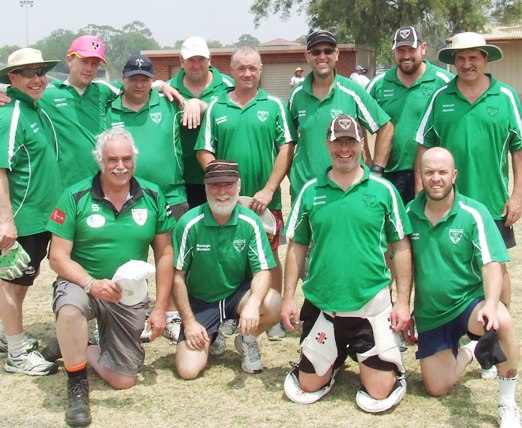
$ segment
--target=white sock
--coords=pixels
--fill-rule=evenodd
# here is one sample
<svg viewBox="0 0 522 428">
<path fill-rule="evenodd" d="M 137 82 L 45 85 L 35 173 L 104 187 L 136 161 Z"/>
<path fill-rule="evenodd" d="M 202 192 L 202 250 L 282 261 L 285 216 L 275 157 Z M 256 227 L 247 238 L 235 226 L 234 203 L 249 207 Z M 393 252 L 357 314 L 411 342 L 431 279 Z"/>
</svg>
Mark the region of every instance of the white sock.
<svg viewBox="0 0 522 428">
<path fill-rule="evenodd" d="M 503 404 L 509 406 L 516 406 L 515 395 L 516 388 L 517 382 L 517 377 L 509 378 L 498 376 L 499 386 L 499 404 Z"/>
<path fill-rule="evenodd" d="M 4 342 L 6 341 L 6 337 L 3 323 L 0 319 L 0 340 L 1 338 Z"/>
<path fill-rule="evenodd" d="M 251 335 L 247 335 L 249 336 L 242 336 L 242 341 L 247 344 L 255 342 L 257 340 L 257 336 Z"/>
<path fill-rule="evenodd" d="M 18 357 L 26 352 L 26 348 L 27 346 L 26 341 L 26 337 L 24 332 L 20 333 L 20 334 L 12 336 L 6 336 L 8 345 L 8 351 L 10 356 L 14 358 Z"/>
<path fill-rule="evenodd" d="M 178 311 L 167 311 L 166 314 L 166 321 L 167 323 L 173 320 L 174 319 L 180 319 L 180 315 Z"/>
</svg>

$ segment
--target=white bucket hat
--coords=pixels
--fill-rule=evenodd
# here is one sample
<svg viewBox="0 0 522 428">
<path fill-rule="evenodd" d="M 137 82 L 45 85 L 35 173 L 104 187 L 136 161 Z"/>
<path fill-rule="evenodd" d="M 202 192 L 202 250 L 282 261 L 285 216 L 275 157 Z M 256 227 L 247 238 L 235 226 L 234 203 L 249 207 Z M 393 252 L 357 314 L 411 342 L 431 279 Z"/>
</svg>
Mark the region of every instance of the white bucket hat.
<svg viewBox="0 0 522 428">
<path fill-rule="evenodd" d="M 22 48 L 11 53 L 8 58 L 7 66 L 0 70 L 0 83 L 11 83 L 8 77 L 8 73 L 16 69 L 31 65 L 44 65 L 47 72 L 60 62 L 60 60 L 54 60 L 44 61 L 41 51 L 30 48 Z"/>
<path fill-rule="evenodd" d="M 155 266 L 143 261 L 135 260 L 131 260 L 118 268 L 112 279 L 115 282 L 122 288 L 122 296 L 120 300 L 120 303 L 127 306 L 133 306 L 143 301 L 147 295 L 148 287 L 147 279 L 153 276 L 155 272 Z"/>
<path fill-rule="evenodd" d="M 267 234 L 275 235 L 277 230 L 277 223 L 275 217 L 269 209 L 265 209 L 265 210 L 259 217 L 264 229 Z M 253 197 L 244 196 L 240 196 L 239 203 L 243 206 L 248 208 Z"/>
<path fill-rule="evenodd" d="M 447 64 L 454 65 L 455 62 L 454 57 L 456 51 L 467 49 L 478 49 L 486 53 L 488 62 L 492 62 L 500 60 L 503 58 L 503 53 L 501 49 L 494 45 L 488 45 L 482 35 L 472 32 L 465 32 L 457 34 L 452 37 L 451 44 L 449 47 L 441 49 L 438 55 L 439 61 Z"/>
</svg>

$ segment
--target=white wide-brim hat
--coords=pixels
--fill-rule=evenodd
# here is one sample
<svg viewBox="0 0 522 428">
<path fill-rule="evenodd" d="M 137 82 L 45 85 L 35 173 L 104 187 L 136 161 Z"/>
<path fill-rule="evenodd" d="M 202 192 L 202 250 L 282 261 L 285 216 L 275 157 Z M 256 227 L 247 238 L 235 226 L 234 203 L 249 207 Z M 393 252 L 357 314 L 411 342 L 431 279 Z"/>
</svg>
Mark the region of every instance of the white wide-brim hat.
<svg viewBox="0 0 522 428">
<path fill-rule="evenodd" d="M 22 48 L 11 53 L 8 58 L 7 66 L 0 70 L 0 83 L 11 83 L 8 77 L 8 73 L 16 69 L 31 65 L 45 65 L 46 73 L 59 63 L 61 60 L 54 60 L 44 61 L 41 51 L 31 48 Z"/>
<path fill-rule="evenodd" d="M 485 38 L 480 34 L 473 32 L 465 32 L 457 34 L 452 37 L 451 44 L 449 47 L 441 49 L 438 55 L 439 61 L 447 64 L 454 65 L 455 61 L 454 57 L 456 51 L 468 49 L 478 49 L 486 53 L 488 62 L 492 62 L 500 60 L 503 58 L 503 52 L 498 46 L 487 44 Z"/>
<path fill-rule="evenodd" d="M 131 260 L 118 268 L 112 279 L 116 283 L 122 288 L 122 296 L 119 302 L 120 303 L 127 306 L 133 306 L 143 301 L 147 295 L 148 289 L 147 279 L 155 274 L 155 266 L 143 261 Z"/>
<path fill-rule="evenodd" d="M 267 208 L 261 215 L 258 215 L 262 223 L 264 229 L 267 234 L 275 235 L 277 230 L 277 223 L 275 218 L 271 211 Z M 239 196 L 239 203 L 243 206 L 249 208 L 250 203 L 253 197 L 245 196 Z"/>
</svg>

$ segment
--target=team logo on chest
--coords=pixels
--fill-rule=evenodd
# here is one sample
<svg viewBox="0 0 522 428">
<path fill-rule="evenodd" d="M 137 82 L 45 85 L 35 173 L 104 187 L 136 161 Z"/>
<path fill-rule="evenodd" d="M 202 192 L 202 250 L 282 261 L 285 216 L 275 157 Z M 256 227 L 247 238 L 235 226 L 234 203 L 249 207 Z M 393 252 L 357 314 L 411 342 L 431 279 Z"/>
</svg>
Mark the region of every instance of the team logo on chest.
<svg viewBox="0 0 522 428">
<path fill-rule="evenodd" d="M 148 215 L 148 213 L 147 209 L 131 209 L 131 213 L 133 218 L 135 222 L 138 226 L 142 226 L 146 223 Z"/>
<path fill-rule="evenodd" d="M 342 109 L 332 109 L 330 113 L 331 114 L 331 118 L 333 119 L 339 115 L 343 113 Z"/>
<path fill-rule="evenodd" d="M 161 122 L 162 116 L 161 112 L 153 112 L 155 113 L 151 113 L 150 116 L 153 122 L 157 124 L 159 124 Z"/>
<path fill-rule="evenodd" d="M 98 228 L 102 227 L 105 223 L 105 219 L 102 215 L 98 214 L 93 214 L 88 217 L 86 221 L 88 226 L 92 228 Z"/>
<path fill-rule="evenodd" d="M 496 115 L 498 112 L 499 108 L 496 106 L 488 106 L 487 109 L 489 116 L 492 117 L 496 116 Z"/>
<path fill-rule="evenodd" d="M 362 197 L 363 200 L 368 207 L 372 206 L 375 202 L 376 198 L 376 195 L 374 194 L 370 194 L 364 193 Z"/>
<path fill-rule="evenodd" d="M 267 111 L 258 111 L 257 114 L 258 119 L 262 122 L 265 122 L 267 119 L 269 115 L 269 112 Z"/>
<path fill-rule="evenodd" d="M 239 253 L 241 253 L 245 248 L 246 244 L 246 240 L 244 239 L 236 239 L 233 241 L 234 249 Z"/>
<path fill-rule="evenodd" d="M 457 244 L 462 238 L 463 234 L 463 230 L 461 229 L 450 229 L 449 232 L 449 237 L 451 241 L 453 244 Z"/>
</svg>

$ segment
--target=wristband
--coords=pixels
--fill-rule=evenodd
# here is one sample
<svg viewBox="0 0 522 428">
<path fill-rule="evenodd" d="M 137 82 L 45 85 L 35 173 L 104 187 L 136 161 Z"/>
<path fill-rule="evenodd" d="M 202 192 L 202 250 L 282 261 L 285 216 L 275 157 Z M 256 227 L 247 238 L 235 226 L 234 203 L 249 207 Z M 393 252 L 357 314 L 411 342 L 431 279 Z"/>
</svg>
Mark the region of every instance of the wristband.
<svg viewBox="0 0 522 428">
<path fill-rule="evenodd" d="M 369 169 L 373 172 L 379 174 L 383 174 L 385 169 L 385 168 L 379 165 L 374 163 L 372 167 Z"/>
</svg>

